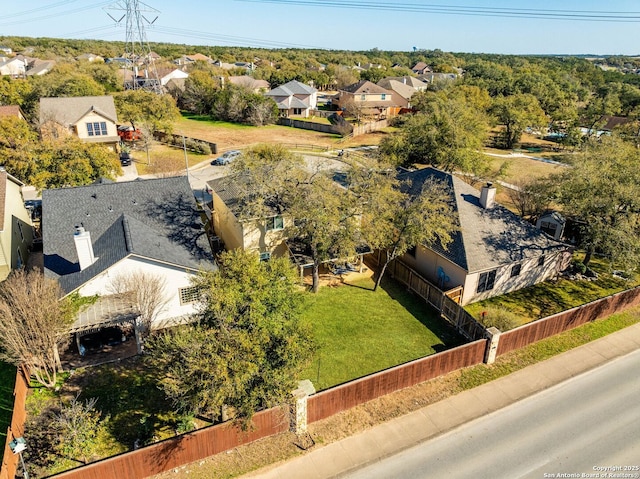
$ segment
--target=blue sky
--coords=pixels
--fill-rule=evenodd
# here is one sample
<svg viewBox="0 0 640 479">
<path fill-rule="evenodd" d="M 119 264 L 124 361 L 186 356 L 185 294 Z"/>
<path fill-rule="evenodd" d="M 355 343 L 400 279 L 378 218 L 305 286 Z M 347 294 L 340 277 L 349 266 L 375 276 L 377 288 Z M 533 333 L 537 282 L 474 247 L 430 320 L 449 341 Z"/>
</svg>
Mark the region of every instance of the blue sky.
<svg viewBox="0 0 640 479">
<path fill-rule="evenodd" d="M 590 0 L 540 1 L 406 0 L 327 0 L 208 0 L 148 0 L 139 8 L 151 7 L 159 12 L 146 12 L 145 17 L 150 21 L 157 17 L 153 25 L 146 27 L 147 40 L 198 45 L 230 45 L 272 48 L 287 47 L 362 50 L 377 48 L 384 50 L 440 49 L 444 51 L 516 54 L 640 54 L 640 2 L 633 0 L 594 1 Z M 27 2 L 6 1 L 0 12 L 0 35 L 117 40 L 125 40 L 125 22 L 118 26 L 106 13 L 118 18 L 125 12 L 115 9 L 104 10 L 104 6 L 125 6 L 125 0 L 117 2 L 84 0 L 31 0 Z M 583 15 L 603 21 L 566 20 L 571 15 Z M 608 17 L 615 11 L 618 19 L 634 21 L 615 21 Z M 502 16 L 486 15 L 488 9 L 493 9 Z"/>
</svg>

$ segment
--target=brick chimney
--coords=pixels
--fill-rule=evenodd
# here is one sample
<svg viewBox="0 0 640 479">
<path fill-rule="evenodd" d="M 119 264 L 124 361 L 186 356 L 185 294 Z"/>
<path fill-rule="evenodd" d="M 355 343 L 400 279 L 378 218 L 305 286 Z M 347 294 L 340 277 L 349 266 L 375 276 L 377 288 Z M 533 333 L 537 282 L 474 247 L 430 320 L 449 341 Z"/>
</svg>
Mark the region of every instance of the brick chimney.
<svg viewBox="0 0 640 479">
<path fill-rule="evenodd" d="M 75 226 L 74 241 L 77 252 L 81 272 L 96 261 L 93 250 L 90 234 L 89 232 L 85 230 L 83 226 Z"/>
<path fill-rule="evenodd" d="M 480 201 L 480 205 L 485 209 L 490 209 L 494 206 L 495 202 L 496 189 L 491 182 L 487 182 L 486 186 L 483 186 L 481 190 Z"/>
</svg>

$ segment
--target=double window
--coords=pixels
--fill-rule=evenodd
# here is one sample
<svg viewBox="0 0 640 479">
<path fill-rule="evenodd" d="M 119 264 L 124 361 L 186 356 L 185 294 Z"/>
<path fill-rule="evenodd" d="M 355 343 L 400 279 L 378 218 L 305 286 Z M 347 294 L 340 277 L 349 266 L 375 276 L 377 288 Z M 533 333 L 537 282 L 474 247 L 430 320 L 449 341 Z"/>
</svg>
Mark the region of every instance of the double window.
<svg viewBox="0 0 640 479">
<path fill-rule="evenodd" d="M 491 271 L 485 272 L 480 274 L 477 288 L 476 292 L 479 293 L 491 290 L 494 288 L 495 281 L 496 275 L 496 269 Z"/>
<path fill-rule="evenodd" d="M 93 136 L 107 136 L 107 126 L 106 122 L 86 122 L 88 136 L 92 137 Z"/>
<path fill-rule="evenodd" d="M 268 231 L 281 230 L 284 228 L 284 224 L 283 217 L 279 215 L 273 217 L 267 218 L 266 223 L 266 230 Z"/>
</svg>

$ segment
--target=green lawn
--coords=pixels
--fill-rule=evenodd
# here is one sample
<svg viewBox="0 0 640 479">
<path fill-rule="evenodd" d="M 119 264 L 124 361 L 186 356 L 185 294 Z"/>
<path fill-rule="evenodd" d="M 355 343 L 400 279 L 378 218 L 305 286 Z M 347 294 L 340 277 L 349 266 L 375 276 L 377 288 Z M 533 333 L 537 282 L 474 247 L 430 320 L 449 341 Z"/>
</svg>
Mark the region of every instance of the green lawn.
<svg viewBox="0 0 640 479">
<path fill-rule="evenodd" d="M 598 273 L 598 279 L 594 281 L 560 279 L 556 281 L 548 281 L 517 291 L 468 305 L 464 308 L 478 319 L 481 312 L 489 306 L 501 308 L 516 313 L 521 319 L 522 324 L 584 304 L 630 288 L 640 284 L 636 278 L 627 281 L 614 277 L 611 273 L 608 261 L 594 256 L 588 266 Z M 577 258 L 582 259 L 583 255 L 579 254 Z"/>
<path fill-rule="evenodd" d="M 417 297 L 407 292 L 405 288 L 390 280 L 384 280 L 380 289 L 373 293 L 373 280 L 366 280 L 356 284 L 321 288 L 317 294 L 307 294 L 304 315 L 313 325 L 318 348 L 313 362 L 302 377 L 312 381 L 317 390 L 323 389 L 461 344 L 465 341 L 436 313 Z"/>
<path fill-rule="evenodd" d="M 16 375 L 16 368 L 12 365 L 0 361 L 0 444 L 5 445 L 7 429 L 10 425 L 14 402 L 13 393 Z"/>
</svg>

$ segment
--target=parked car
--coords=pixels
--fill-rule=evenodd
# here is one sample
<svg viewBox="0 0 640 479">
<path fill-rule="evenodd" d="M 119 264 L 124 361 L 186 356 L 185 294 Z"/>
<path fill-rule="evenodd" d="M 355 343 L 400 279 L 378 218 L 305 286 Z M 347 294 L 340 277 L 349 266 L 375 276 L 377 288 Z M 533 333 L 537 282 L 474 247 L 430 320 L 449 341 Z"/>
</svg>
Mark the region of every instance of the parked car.
<svg viewBox="0 0 640 479">
<path fill-rule="evenodd" d="M 242 154 L 239 150 L 229 150 L 211 162 L 211 165 L 225 165 L 230 163 Z"/>
<path fill-rule="evenodd" d="M 132 161 L 130 154 L 131 153 L 125 152 L 121 152 L 120 155 L 120 161 L 122 166 L 127 166 L 131 165 L 131 161 Z"/>
</svg>

